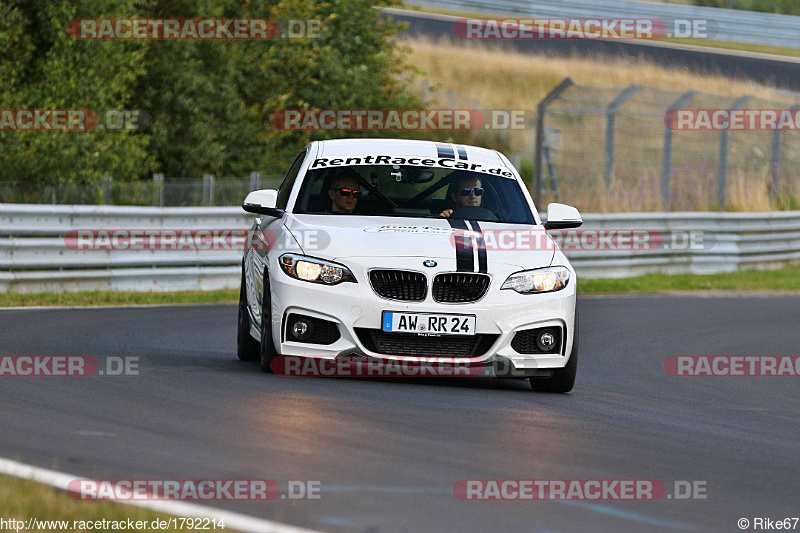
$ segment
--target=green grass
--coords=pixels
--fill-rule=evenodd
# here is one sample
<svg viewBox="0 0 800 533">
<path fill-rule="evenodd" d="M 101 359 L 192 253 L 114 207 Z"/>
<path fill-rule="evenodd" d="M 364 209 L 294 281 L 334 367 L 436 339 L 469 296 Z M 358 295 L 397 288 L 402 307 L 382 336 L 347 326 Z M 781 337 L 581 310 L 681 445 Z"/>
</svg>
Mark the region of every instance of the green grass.
<svg viewBox="0 0 800 533">
<path fill-rule="evenodd" d="M 169 520 L 172 516 L 132 506 L 123 505 L 107 501 L 79 501 L 72 498 L 65 492 L 49 486 L 0 474 L 0 502 L 2 502 L 2 514 L 0 518 L 5 519 L 26 520 L 30 518 L 53 521 L 69 521 L 68 529 L 50 529 L 52 531 L 76 532 L 85 530 L 73 527 L 75 521 L 101 521 L 105 519 L 111 521 L 146 521 L 150 525 L 155 520 Z M 177 529 L 170 527 L 157 531 L 172 532 L 203 531 L 200 529 Z M 228 533 L 236 533 L 226 525 L 224 531 Z M 156 531 L 148 527 L 139 531 Z"/>
<path fill-rule="evenodd" d="M 685 274 L 650 274 L 638 277 L 618 279 L 579 279 L 579 294 L 628 293 L 658 293 L 680 291 L 800 291 L 800 266 L 793 266 L 778 270 L 754 270 L 729 273 L 703 275 Z"/>
<path fill-rule="evenodd" d="M 741 43 L 708 39 L 687 39 L 665 38 L 658 41 L 664 42 L 714 48 L 748 52 L 778 55 L 793 57 L 800 57 L 800 48 L 789 48 L 770 45 L 750 43 Z"/>
<path fill-rule="evenodd" d="M 0 293 L 0 307 L 31 306 L 89 306 L 112 305 L 141 305 L 164 304 L 213 304 L 234 303 L 238 302 L 239 294 L 239 289 L 227 289 L 229 290 L 206 291 L 152 292 L 78 292 L 25 294 L 19 293 Z"/>
<path fill-rule="evenodd" d="M 617 279 L 597 279 L 579 278 L 579 294 L 630 293 L 658 293 L 680 291 L 800 291 L 800 266 L 792 266 L 777 270 L 757 270 L 705 275 L 685 274 L 650 274 L 636 277 Z M 111 305 L 194 304 L 233 304 L 238 302 L 239 289 L 214 291 L 148 292 L 92 292 L 28 294 L 0 293 L 0 307 L 37 306 L 88 306 Z"/>
<path fill-rule="evenodd" d="M 664 42 L 722 49 L 796 57 L 800 57 L 800 48 L 793 48 L 751 43 L 740 43 L 710 39 L 690 38 L 661 38 L 656 42 Z M 495 15 L 484 13 L 454 10 L 443 8 L 420 6 L 401 6 L 407 10 L 469 18 L 487 19 L 492 18 L 525 18 L 524 16 L 514 15 Z"/>
</svg>

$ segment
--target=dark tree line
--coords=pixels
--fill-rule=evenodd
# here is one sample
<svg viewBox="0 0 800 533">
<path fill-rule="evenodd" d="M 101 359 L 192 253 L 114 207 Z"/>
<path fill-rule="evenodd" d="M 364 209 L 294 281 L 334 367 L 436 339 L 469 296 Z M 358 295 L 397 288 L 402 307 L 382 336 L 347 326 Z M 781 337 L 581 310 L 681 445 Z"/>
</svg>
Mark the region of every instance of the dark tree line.
<svg viewBox="0 0 800 533">
<path fill-rule="evenodd" d="M 255 169 L 270 175 L 282 171 L 302 145 L 313 138 L 325 138 L 325 133 L 276 131 L 269 119 L 276 110 L 327 108 L 359 109 L 416 108 L 420 106 L 404 82 L 412 73 L 404 64 L 401 51 L 391 37 L 397 28 L 381 18 L 373 0 L 114 0 L 0 0 L 0 109 L 52 109 L 141 110 L 149 123 L 142 131 L 55 132 L 51 131 L 0 131 L 0 180 L 39 185 L 60 182 L 95 183 L 108 175 L 125 182 L 149 177 L 152 172 L 161 172 L 170 177 L 198 177 L 207 172 L 222 176 L 243 176 Z M 319 38 L 233 41 L 77 40 L 68 35 L 67 24 L 75 18 L 234 18 L 320 19 Z M 385 6 L 396 0 L 382 0 Z"/>
</svg>

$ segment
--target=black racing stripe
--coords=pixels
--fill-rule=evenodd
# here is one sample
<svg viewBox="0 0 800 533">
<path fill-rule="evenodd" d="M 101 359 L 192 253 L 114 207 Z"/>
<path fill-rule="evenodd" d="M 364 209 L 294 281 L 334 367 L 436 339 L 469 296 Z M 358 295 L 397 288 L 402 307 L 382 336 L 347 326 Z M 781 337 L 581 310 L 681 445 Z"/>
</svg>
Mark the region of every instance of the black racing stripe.
<svg viewBox="0 0 800 533">
<path fill-rule="evenodd" d="M 472 239 L 468 236 L 463 234 L 454 234 L 454 244 L 456 251 L 456 259 L 457 271 L 462 272 L 474 272 L 474 266 Z M 458 230 L 469 231 L 465 221 L 464 220 L 447 218 L 451 228 Z"/>
<path fill-rule="evenodd" d="M 439 158 L 444 158 L 455 159 L 455 155 L 454 151 L 452 147 L 443 143 L 436 143 L 437 152 Z"/>
<path fill-rule="evenodd" d="M 463 160 L 467 160 L 467 153 L 465 148 L 466 147 L 458 145 L 457 147 L 459 158 Z"/>
<path fill-rule="evenodd" d="M 482 235 L 482 229 L 477 221 L 469 221 L 474 231 L 476 231 L 479 235 L 477 238 L 478 262 L 478 271 L 482 273 L 488 273 L 488 262 L 485 238 Z"/>
</svg>

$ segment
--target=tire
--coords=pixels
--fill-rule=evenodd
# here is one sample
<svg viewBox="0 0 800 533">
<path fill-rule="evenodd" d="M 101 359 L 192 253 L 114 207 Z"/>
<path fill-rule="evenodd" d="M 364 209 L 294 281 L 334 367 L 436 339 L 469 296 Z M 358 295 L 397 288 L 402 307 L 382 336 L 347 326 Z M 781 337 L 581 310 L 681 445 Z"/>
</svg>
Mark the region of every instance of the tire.
<svg viewBox="0 0 800 533">
<path fill-rule="evenodd" d="M 274 358 L 278 355 L 274 345 L 272 333 L 271 306 L 271 293 L 269 275 L 266 268 L 264 274 L 262 305 L 261 314 L 260 363 L 262 371 L 266 373 L 272 373 L 271 364 Z"/>
<path fill-rule="evenodd" d="M 243 361 L 260 361 L 260 344 L 252 336 L 250 332 L 251 326 L 250 316 L 247 308 L 248 305 L 244 269 L 243 265 L 238 312 L 237 351 L 238 358 Z"/>
<path fill-rule="evenodd" d="M 555 370 L 552 376 L 545 378 L 537 378 L 533 377 L 529 378 L 531 387 L 535 391 L 544 392 L 565 393 L 570 392 L 574 386 L 578 362 L 578 336 L 579 331 L 578 322 L 578 315 L 576 310 L 572 350 L 572 353 L 566 366 Z"/>
</svg>

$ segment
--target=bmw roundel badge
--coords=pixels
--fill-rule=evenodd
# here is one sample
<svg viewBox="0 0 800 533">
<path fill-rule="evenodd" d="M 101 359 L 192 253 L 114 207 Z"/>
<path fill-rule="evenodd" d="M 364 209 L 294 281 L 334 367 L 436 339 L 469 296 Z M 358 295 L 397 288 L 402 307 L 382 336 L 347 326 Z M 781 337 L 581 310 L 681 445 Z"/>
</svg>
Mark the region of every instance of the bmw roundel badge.
<svg viewBox="0 0 800 533">
<path fill-rule="evenodd" d="M 437 266 L 437 262 L 433 260 L 429 259 L 423 262 L 423 265 L 426 267 L 433 267 Z"/>
</svg>

